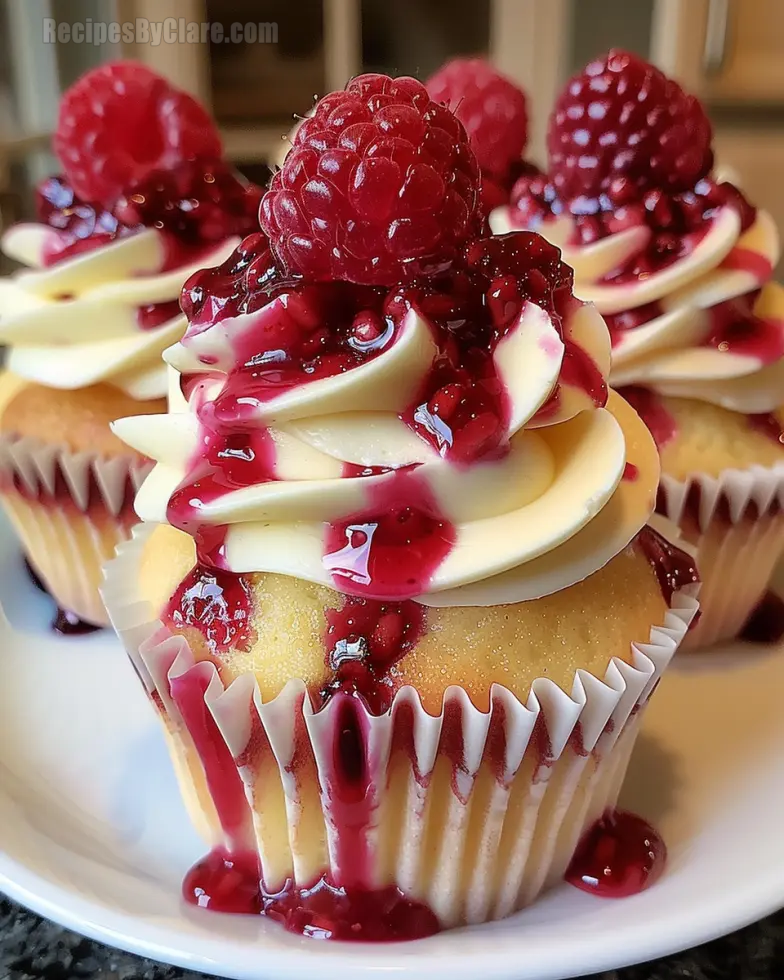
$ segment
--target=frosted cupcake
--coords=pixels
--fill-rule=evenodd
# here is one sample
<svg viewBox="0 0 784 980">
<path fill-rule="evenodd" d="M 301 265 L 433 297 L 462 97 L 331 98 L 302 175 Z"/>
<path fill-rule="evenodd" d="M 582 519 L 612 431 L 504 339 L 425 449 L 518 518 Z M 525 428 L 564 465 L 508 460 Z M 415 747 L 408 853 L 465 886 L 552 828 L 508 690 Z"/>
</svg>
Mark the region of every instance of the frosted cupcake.
<svg viewBox="0 0 784 980">
<path fill-rule="evenodd" d="M 612 812 L 643 708 L 695 613 L 693 561 L 646 524 L 655 504 L 659 465 L 655 444 L 632 408 L 606 388 L 611 343 L 596 309 L 573 299 L 570 271 L 556 249 L 534 234 L 472 239 L 480 176 L 463 127 L 413 79 L 369 75 L 319 102 L 262 202 L 263 233 L 250 237 L 222 267 L 196 276 L 183 292 L 189 330 L 164 356 L 181 374 L 188 412 L 118 422 L 114 431 L 157 462 L 135 504 L 145 523 L 108 569 L 104 595 L 115 625 L 163 722 L 188 809 L 213 850 L 185 879 L 185 898 L 207 908 L 264 913 L 305 934 L 351 939 L 415 938 L 443 928 L 507 916 L 563 877 L 585 832 Z M 644 886 L 658 873 L 637 822 L 609 819 L 588 840 L 632 829 L 639 860 L 606 876 L 621 892 Z M 569 877 L 585 885 L 590 856 L 583 848 Z"/>
<path fill-rule="evenodd" d="M 779 417 L 784 398 L 784 289 L 770 279 L 780 254 L 778 234 L 768 213 L 755 209 L 735 187 L 712 175 L 711 127 L 700 103 L 650 65 L 627 53 L 614 51 L 570 80 L 555 106 L 549 129 L 549 174 L 518 183 L 512 205 L 491 215 L 491 225 L 498 234 L 513 228 L 532 227 L 562 248 L 564 257 L 575 269 L 575 291 L 605 315 L 613 341 L 612 381 L 632 403 L 652 430 L 661 451 L 663 475 L 659 509 L 680 524 L 685 536 L 698 546 L 702 585 L 700 622 L 688 640 L 695 647 L 737 635 L 765 591 L 773 568 L 784 546 L 784 436 Z"/>
<path fill-rule="evenodd" d="M 203 107 L 142 66 L 127 62 L 104 66 L 84 76 L 63 96 L 54 143 L 64 174 L 44 181 L 37 191 L 37 222 L 10 227 L 1 240 L 4 252 L 24 266 L 17 274 L 0 281 L 0 342 L 9 346 L 5 373 L 0 376 L 0 500 L 18 532 L 32 568 L 61 608 L 57 623 L 63 631 L 108 623 L 97 589 L 103 565 L 134 522 L 132 500 L 150 463 L 123 445 L 108 428 L 117 414 L 165 412 L 167 383 L 161 352 L 181 337 L 187 323 L 178 306 L 183 282 L 196 270 L 224 260 L 255 223 L 260 194 L 222 161 L 220 138 Z"/>
<path fill-rule="evenodd" d="M 464 126 L 481 171 L 480 209 L 483 215 L 489 215 L 492 210 L 508 203 L 513 186 L 523 174 L 532 176 L 540 172 L 537 167 L 523 159 L 528 133 L 527 101 L 524 91 L 482 58 L 456 58 L 443 65 L 426 83 L 427 91 L 433 101 L 452 110 Z"/>
</svg>

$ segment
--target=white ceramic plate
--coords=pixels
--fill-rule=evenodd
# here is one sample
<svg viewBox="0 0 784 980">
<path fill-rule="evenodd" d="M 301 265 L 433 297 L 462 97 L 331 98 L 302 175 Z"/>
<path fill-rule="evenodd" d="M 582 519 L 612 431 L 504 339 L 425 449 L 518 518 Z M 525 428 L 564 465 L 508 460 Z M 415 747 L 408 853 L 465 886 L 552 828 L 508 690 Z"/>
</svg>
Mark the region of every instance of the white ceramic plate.
<svg viewBox="0 0 784 980">
<path fill-rule="evenodd" d="M 729 932 L 784 905 L 784 710 L 784 650 L 712 653 L 671 671 L 654 700 L 632 764 L 623 802 L 658 825 L 670 847 L 668 871 L 656 886 L 635 898 L 605 902 L 564 886 L 548 894 L 535 907 L 504 922 L 446 933 L 418 943 L 378 946 L 326 943 L 296 937 L 259 918 L 222 916 L 184 906 L 178 895 L 182 875 L 204 850 L 185 818 L 156 719 L 118 643 L 106 633 L 75 639 L 56 638 L 47 631 L 48 601 L 34 590 L 3 524 L 0 528 L 0 599 L 13 624 L 0 623 L 0 890 L 42 914 L 91 937 L 155 959 L 228 977 L 303 980 L 362 977 L 391 972 L 412 980 L 514 980 L 565 977 L 619 967 L 677 951 Z"/>
</svg>

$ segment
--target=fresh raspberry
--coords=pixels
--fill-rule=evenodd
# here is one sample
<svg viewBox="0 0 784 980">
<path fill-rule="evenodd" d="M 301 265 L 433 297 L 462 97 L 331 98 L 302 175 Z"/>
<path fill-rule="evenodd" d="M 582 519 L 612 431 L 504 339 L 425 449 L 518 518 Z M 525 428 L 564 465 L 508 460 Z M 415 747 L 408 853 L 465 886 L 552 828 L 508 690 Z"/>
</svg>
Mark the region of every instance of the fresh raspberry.
<svg viewBox="0 0 784 980">
<path fill-rule="evenodd" d="M 527 110 L 525 93 L 481 58 L 470 59 L 458 58 L 447 63 L 426 82 L 427 90 L 432 100 L 451 109 L 463 124 L 469 136 L 472 148 L 483 173 L 501 179 L 512 163 L 521 157 L 527 141 Z"/>
<path fill-rule="evenodd" d="M 78 197 L 110 208 L 124 192 L 130 192 L 156 170 L 174 170 L 186 161 L 221 159 L 222 151 L 220 137 L 206 110 L 191 96 L 173 87 L 167 80 L 141 65 L 127 61 L 107 64 L 85 74 L 62 97 L 53 147 L 63 165 L 68 180 Z"/>
<path fill-rule="evenodd" d="M 658 188 L 674 194 L 692 188 L 712 168 L 711 125 L 699 101 L 653 66 L 633 54 L 613 48 L 604 58 L 593 62 L 569 81 L 555 104 L 548 133 L 549 172 L 560 200 L 570 203 L 607 194 L 613 199 Z"/>
<path fill-rule="evenodd" d="M 293 146 L 262 200 L 259 220 L 284 268 L 312 279 L 343 279 L 360 283 L 385 285 L 448 268 L 475 229 L 480 172 L 463 126 L 450 111 L 432 102 L 424 86 L 413 78 L 366 74 L 351 80 L 344 91 L 325 96 L 298 129 Z"/>
</svg>

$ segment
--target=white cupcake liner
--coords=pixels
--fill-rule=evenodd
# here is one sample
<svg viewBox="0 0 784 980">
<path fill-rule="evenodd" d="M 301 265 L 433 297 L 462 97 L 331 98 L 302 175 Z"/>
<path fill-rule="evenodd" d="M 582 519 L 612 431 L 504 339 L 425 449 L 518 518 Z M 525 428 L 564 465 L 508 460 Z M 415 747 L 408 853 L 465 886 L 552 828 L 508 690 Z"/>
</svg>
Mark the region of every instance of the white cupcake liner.
<svg viewBox="0 0 784 980">
<path fill-rule="evenodd" d="M 684 642 L 682 650 L 702 648 L 737 636 L 767 589 L 775 567 L 784 550 L 784 463 L 770 467 L 754 466 L 744 470 L 728 469 L 717 477 L 696 473 L 682 482 L 662 474 L 657 508 L 679 527 L 685 539 L 695 547 L 702 585 L 700 593 L 700 617 Z M 694 516 L 688 511 L 687 501 L 699 492 L 699 508 Z"/>
<path fill-rule="evenodd" d="M 135 520 L 123 507 L 129 485 L 136 491 L 151 468 L 152 463 L 134 455 L 108 458 L 87 452 L 74 453 L 62 446 L 49 445 L 30 437 L 0 436 L 0 500 L 15 528 L 29 560 L 60 607 L 95 625 L 108 625 L 108 618 L 99 593 L 103 565 L 113 556 L 117 544 L 126 539 Z M 15 489 L 17 480 L 22 490 Z"/>
<path fill-rule="evenodd" d="M 372 799 L 368 820 L 351 835 L 350 847 L 367 849 L 367 888 L 394 884 L 408 897 L 428 904 L 444 927 L 501 918 L 534 900 L 542 889 L 562 878 L 581 836 L 617 799 L 644 706 L 698 610 L 693 586 L 675 594 L 664 623 L 651 629 L 649 642 L 632 644 L 630 663 L 613 658 L 602 681 L 579 669 L 569 697 L 547 678 L 536 679 L 525 705 L 504 687 L 492 686 L 490 712 L 477 710 L 461 687 L 447 689 L 440 716 L 426 713 L 413 687 L 398 690 L 389 713 L 372 717 L 347 696 L 337 696 L 315 713 L 301 680 L 291 680 L 276 698 L 264 704 L 252 673 L 243 674 L 226 687 L 212 661 L 197 662 L 188 641 L 163 626 L 137 587 L 141 553 L 152 527 L 140 525 L 107 567 L 103 595 L 110 617 L 147 691 L 162 715 L 187 804 L 210 846 L 259 853 L 266 888 L 272 892 L 288 880 L 306 888 L 324 873 L 341 883 L 346 842 L 338 831 L 338 805 L 330 794 L 335 772 L 335 739 L 343 729 L 344 698 L 359 711 Z M 220 741 L 223 769 L 229 759 L 243 785 L 241 806 L 215 808 L 209 800 L 208 782 L 222 775 L 196 746 L 206 737 Z M 201 709 L 188 708 L 190 727 L 183 716 L 185 688 Z M 399 736 L 411 735 L 409 754 L 392 748 Z"/>
</svg>

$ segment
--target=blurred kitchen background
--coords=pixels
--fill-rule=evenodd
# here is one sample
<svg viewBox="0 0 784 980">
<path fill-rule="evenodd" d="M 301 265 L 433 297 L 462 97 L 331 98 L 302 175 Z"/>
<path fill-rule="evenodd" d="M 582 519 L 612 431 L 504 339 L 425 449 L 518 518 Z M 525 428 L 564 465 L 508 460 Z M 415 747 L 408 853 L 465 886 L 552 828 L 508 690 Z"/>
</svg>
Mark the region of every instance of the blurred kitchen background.
<svg viewBox="0 0 784 980">
<path fill-rule="evenodd" d="M 32 182 L 57 169 L 48 149 L 59 93 L 86 69 L 105 60 L 128 56 L 146 62 L 206 101 L 219 121 L 230 157 L 253 179 L 263 180 L 284 146 L 281 137 L 290 128 L 294 113 L 305 113 L 316 96 L 341 86 L 361 69 L 426 77 L 452 55 L 474 53 L 486 55 L 527 91 L 531 124 L 528 157 L 541 161 L 547 115 L 557 88 L 570 73 L 610 46 L 626 47 L 647 56 L 705 101 L 714 121 L 720 164 L 733 169 L 756 203 L 767 207 L 784 228 L 784 0 L 0 0 L 0 220 L 4 226 L 30 212 Z M 46 17 L 65 22 L 163 20 L 167 16 L 202 21 L 274 23 L 278 24 L 277 44 L 138 44 L 132 45 L 44 44 L 42 24 Z"/>
</svg>

